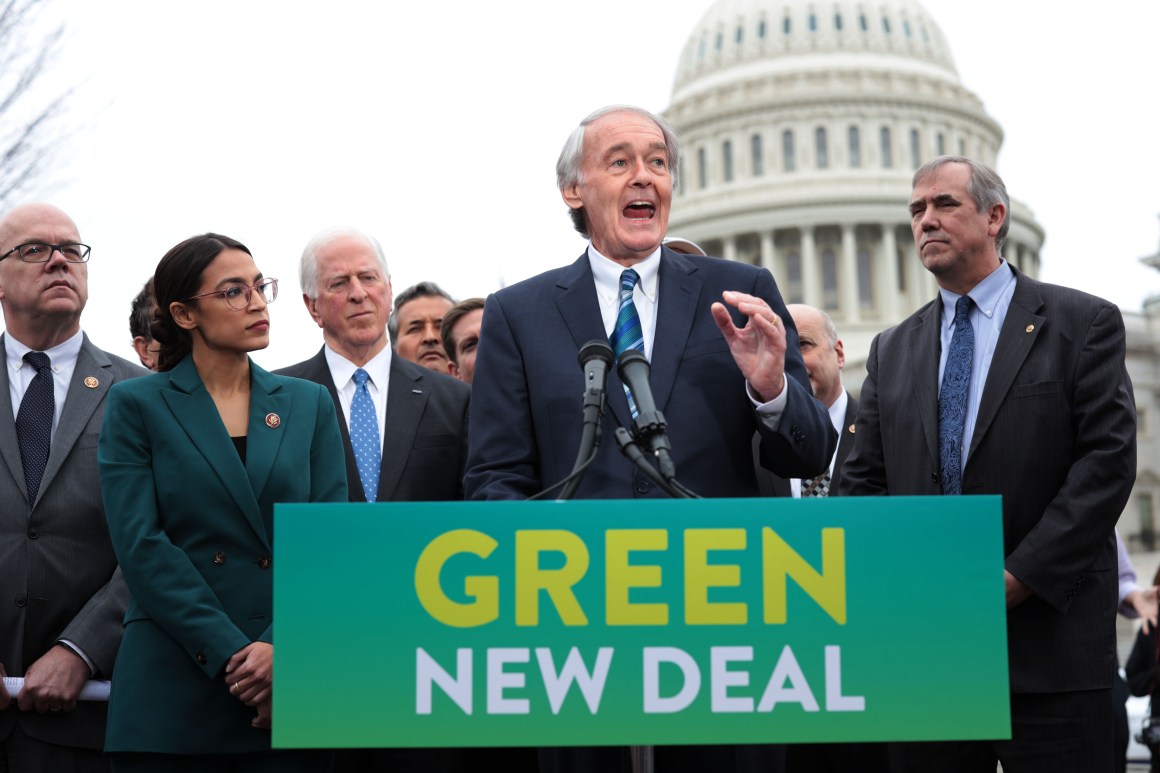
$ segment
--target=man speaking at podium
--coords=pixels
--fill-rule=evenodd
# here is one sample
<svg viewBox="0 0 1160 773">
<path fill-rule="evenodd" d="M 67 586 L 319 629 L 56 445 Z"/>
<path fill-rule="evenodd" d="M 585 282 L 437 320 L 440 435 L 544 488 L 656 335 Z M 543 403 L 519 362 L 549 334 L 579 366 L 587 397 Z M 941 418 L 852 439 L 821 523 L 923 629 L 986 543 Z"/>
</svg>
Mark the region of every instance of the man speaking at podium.
<svg viewBox="0 0 1160 773">
<path fill-rule="evenodd" d="M 557 183 L 576 229 L 591 242 L 576 262 L 501 290 L 487 299 L 473 386 L 465 493 L 470 499 L 523 499 L 567 477 L 581 441 L 584 376 L 576 356 L 587 341 L 607 340 L 617 355 L 634 348 L 650 361 L 650 387 L 658 410 L 666 416 L 677 480 L 704 498 L 757 496 L 751 441 L 755 432 L 761 433 L 761 464 L 782 477 L 812 478 L 828 467 L 837 439 L 825 408 L 813 398 L 792 321 L 770 272 L 750 265 L 676 253 L 662 247 L 679 160 L 677 137 L 665 120 L 639 108 L 613 105 L 592 113 L 572 132 L 557 162 Z M 602 443 L 575 494 L 576 498 L 623 499 L 666 496 L 621 454 L 612 438 L 617 426 L 632 427 L 633 409 L 614 367 L 608 379 Z M 680 770 L 781 770 L 781 748 L 720 746 L 657 748 L 656 773 Z M 623 770 L 627 755 L 616 748 L 541 750 L 541 763 L 557 771 Z"/>
</svg>

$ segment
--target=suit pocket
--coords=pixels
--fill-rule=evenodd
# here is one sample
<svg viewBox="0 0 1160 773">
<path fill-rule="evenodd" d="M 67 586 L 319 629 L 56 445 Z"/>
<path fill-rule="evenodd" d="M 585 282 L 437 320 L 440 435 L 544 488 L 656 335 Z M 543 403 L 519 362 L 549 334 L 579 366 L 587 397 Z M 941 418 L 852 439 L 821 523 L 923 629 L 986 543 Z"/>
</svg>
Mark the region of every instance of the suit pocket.
<svg viewBox="0 0 1160 773">
<path fill-rule="evenodd" d="M 1063 395 L 1063 381 L 1046 381 L 1026 384 L 1017 384 L 1012 387 L 1012 398 L 1016 399 L 1034 397 L 1048 395 Z"/>
<path fill-rule="evenodd" d="M 461 440 L 457 434 L 436 434 L 420 435 L 416 437 L 412 447 L 415 449 L 430 448 L 459 447 Z"/>
<path fill-rule="evenodd" d="M 682 355 L 682 361 L 685 361 L 704 356 L 724 352 L 728 353 L 728 345 L 723 336 L 718 333 L 716 339 L 693 342 L 692 341 L 687 344 Z"/>
</svg>

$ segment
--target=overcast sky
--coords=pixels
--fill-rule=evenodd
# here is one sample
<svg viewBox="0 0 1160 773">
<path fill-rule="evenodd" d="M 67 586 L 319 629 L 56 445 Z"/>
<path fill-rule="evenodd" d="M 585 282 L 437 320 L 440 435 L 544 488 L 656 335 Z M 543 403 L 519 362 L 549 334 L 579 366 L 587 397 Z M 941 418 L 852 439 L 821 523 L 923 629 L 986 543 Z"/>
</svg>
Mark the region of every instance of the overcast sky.
<svg viewBox="0 0 1160 773">
<path fill-rule="evenodd" d="M 352 2 L 51 0 L 50 14 L 68 25 L 68 53 L 56 65 L 53 82 L 80 84 L 69 113 L 82 127 L 70 144 L 50 199 L 72 214 L 93 251 L 84 328 L 99 346 L 131 358 L 127 325 L 129 302 L 168 247 L 193 234 L 215 229 L 249 245 L 261 270 L 282 280 L 282 295 L 273 308 L 272 347 L 254 356 L 261 365 L 275 368 L 312 355 L 322 339 L 301 304 L 295 262 L 311 234 L 328 225 L 351 224 L 379 236 L 387 251 L 395 292 L 421 280 L 435 280 L 457 297 L 477 296 L 575 258 L 583 249 L 554 187 L 554 161 L 570 128 L 595 107 L 624 101 L 660 111 L 668 107 L 678 55 L 710 0 L 632 4 L 621 0 L 468 2 Z M 998 166 L 1013 196 L 1029 204 L 1046 231 L 1042 278 L 1101 294 L 1131 311 L 1160 290 L 1160 273 L 1137 262 L 1160 247 L 1160 168 L 1155 31 L 1160 28 L 1160 2 L 1129 0 L 1082 6 L 1001 0 L 926 0 L 951 47 L 962 80 L 1006 131 Z"/>
</svg>

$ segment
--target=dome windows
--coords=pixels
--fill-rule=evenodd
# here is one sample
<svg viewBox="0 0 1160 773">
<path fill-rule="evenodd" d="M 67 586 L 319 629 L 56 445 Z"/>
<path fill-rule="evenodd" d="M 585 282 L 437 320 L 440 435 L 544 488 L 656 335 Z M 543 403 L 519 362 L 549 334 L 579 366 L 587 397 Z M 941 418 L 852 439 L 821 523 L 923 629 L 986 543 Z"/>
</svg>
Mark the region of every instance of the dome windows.
<svg viewBox="0 0 1160 773">
<path fill-rule="evenodd" d="M 881 164 L 883 168 L 890 168 L 893 166 L 892 155 L 892 141 L 891 130 L 887 125 L 880 128 L 880 148 Z"/>
<path fill-rule="evenodd" d="M 783 171 L 790 172 L 794 171 L 796 166 L 794 144 L 794 136 L 792 130 L 785 130 L 782 136 L 783 162 Z"/>
<path fill-rule="evenodd" d="M 859 127 L 855 125 L 851 125 L 848 129 L 848 157 L 850 167 L 857 168 L 861 166 L 861 155 L 860 132 Z"/>
<path fill-rule="evenodd" d="M 761 134 L 753 134 L 751 140 L 752 173 L 754 177 L 761 177 L 764 173 L 763 141 Z"/>
<path fill-rule="evenodd" d="M 817 127 L 815 131 L 815 147 L 816 165 L 818 169 L 824 169 L 828 168 L 828 146 L 826 129 L 823 127 Z"/>
<path fill-rule="evenodd" d="M 722 146 L 723 172 L 723 179 L 725 183 L 732 182 L 734 177 L 733 168 L 733 148 L 731 140 L 725 140 Z"/>
</svg>

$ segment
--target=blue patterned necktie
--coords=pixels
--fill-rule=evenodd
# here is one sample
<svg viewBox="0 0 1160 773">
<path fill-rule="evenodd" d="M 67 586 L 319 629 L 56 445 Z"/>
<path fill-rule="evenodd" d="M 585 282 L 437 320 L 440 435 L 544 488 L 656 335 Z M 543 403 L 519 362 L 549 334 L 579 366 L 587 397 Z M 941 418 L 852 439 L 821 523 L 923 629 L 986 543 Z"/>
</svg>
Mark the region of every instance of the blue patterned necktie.
<svg viewBox="0 0 1160 773">
<path fill-rule="evenodd" d="M 356 390 L 351 405 L 350 428 L 351 442 L 366 501 L 375 503 L 380 476 L 381 460 L 381 447 L 376 410 L 367 386 L 369 375 L 364 369 L 360 368 L 355 371 Z"/>
<path fill-rule="evenodd" d="M 968 404 L 968 392 L 973 361 L 974 343 L 974 332 L 968 317 L 974 301 L 968 296 L 962 296 L 957 300 L 954 322 L 954 331 L 945 365 L 939 397 L 939 451 L 943 494 L 961 495 L 962 483 L 962 443 Z"/>
<path fill-rule="evenodd" d="M 41 352 L 30 352 L 25 354 L 23 360 L 37 371 L 27 388 L 19 408 L 16 420 L 16 429 L 30 508 L 35 504 L 50 450 L 51 432 L 55 409 L 54 392 L 54 378 L 49 357 Z"/>
<path fill-rule="evenodd" d="M 619 309 L 610 338 L 610 343 L 618 361 L 621 354 L 631 348 L 644 352 L 643 334 L 639 315 L 633 301 L 634 286 L 639 282 L 639 275 L 631 268 L 623 271 L 621 275 Z M 625 392 L 632 417 L 636 419 L 638 412 L 634 400 L 626 384 Z"/>
</svg>

